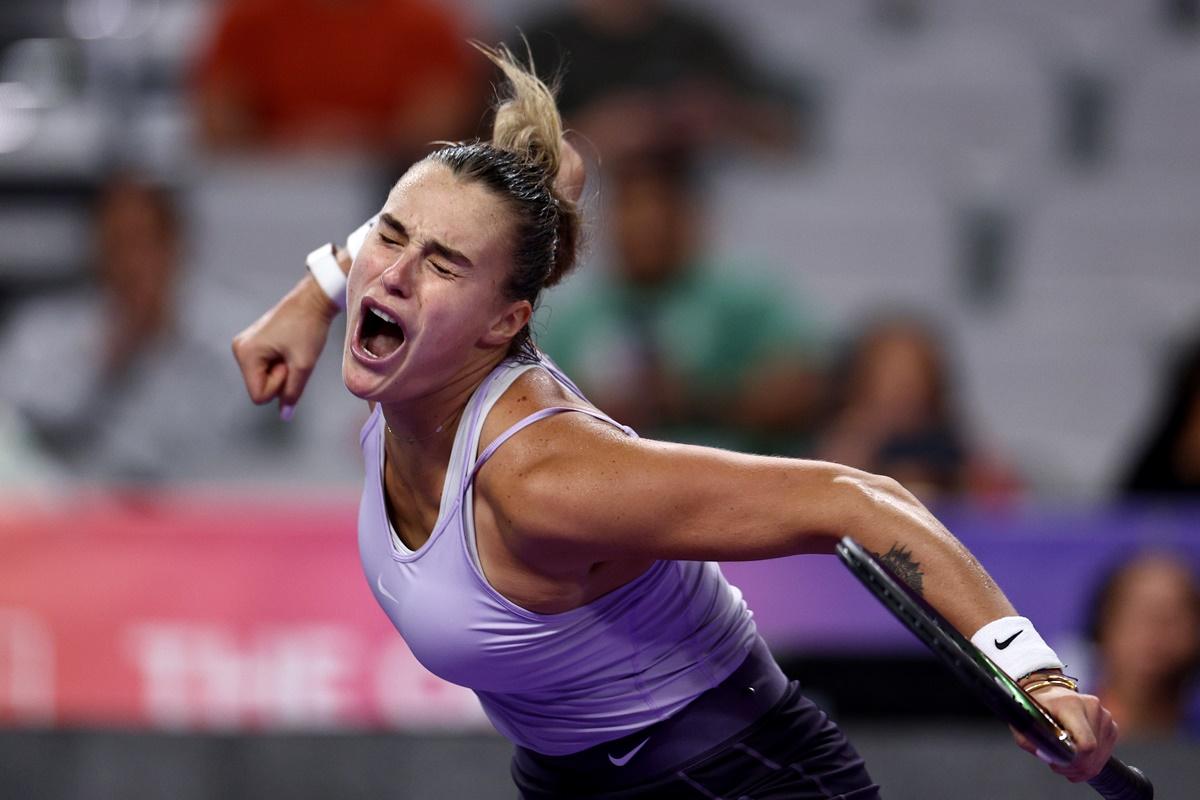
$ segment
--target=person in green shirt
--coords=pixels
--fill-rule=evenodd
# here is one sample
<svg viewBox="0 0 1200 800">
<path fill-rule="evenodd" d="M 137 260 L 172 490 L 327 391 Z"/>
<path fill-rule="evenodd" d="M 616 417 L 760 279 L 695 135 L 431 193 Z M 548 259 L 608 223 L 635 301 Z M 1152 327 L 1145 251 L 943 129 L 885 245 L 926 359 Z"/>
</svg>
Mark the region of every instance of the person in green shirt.
<svg viewBox="0 0 1200 800">
<path fill-rule="evenodd" d="M 650 436 L 723 447 L 793 454 L 801 451 L 820 395 L 818 328 L 790 291 L 769 285 L 753 268 L 720 261 L 703 254 L 704 216 L 691 163 L 683 152 L 656 152 L 621 160 L 610 176 L 612 261 L 595 282 L 570 296 L 554 295 L 543 304 L 539 347 L 557 361 L 606 412 Z"/>
</svg>

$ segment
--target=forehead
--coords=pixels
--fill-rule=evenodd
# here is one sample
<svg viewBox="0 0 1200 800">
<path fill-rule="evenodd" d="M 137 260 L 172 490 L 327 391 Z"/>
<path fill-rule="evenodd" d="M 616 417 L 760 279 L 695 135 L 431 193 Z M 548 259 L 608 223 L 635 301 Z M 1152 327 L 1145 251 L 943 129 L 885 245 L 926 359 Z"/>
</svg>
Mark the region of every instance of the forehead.
<svg viewBox="0 0 1200 800">
<path fill-rule="evenodd" d="M 411 236 L 423 239 L 434 239 L 447 246 L 460 251 L 476 262 L 501 253 L 506 247 L 510 216 L 503 200 L 479 183 L 460 179 L 445 165 L 432 162 L 420 162 L 408 170 L 395 185 L 389 195 L 383 209 L 399 220 Z"/>
</svg>

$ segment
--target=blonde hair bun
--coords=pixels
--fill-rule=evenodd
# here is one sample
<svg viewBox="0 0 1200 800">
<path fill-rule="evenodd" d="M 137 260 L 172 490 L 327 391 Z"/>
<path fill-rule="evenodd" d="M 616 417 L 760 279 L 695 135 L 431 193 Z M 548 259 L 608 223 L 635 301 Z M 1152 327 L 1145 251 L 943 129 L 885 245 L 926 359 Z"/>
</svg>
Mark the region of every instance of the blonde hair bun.
<svg viewBox="0 0 1200 800">
<path fill-rule="evenodd" d="M 554 90 L 535 75 L 531 57 L 528 70 L 519 63 L 506 45 L 493 47 L 474 40 L 472 44 L 501 70 L 507 80 L 508 90 L 496 109 L 491 144 L 496 148 L 514 153 L 524 161 L 539 167 L 552 182 L 560 170 L 563 124 L 556 103 Z"/>
</svg>

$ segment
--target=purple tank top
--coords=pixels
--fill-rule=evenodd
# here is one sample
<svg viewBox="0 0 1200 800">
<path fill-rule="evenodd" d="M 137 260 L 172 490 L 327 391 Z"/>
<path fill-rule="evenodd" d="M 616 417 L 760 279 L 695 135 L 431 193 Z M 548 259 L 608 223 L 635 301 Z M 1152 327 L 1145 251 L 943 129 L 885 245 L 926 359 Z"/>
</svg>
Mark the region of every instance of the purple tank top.
<svg viewBox="0 0 1200 800">
<path fill-rule="evenodd" d="M 555 413 L 582 412 L 618 425 L 595 408 L 557 408 L 541 410 L 511 427 L 478 456 L 480 433 L 490 408 L 524 371 L 542 367 L 583 400 L 577 388 L 546 358 L 541 365 L 504 361 L 486 378 L 468 402 L 453 445 L 436 524 L 428 540 L 415 552 L 402 545 L 387 517 L 382 478 L 384 424 L 378 406 L 363 427 L 361 440 L 366 466 L 358 529 L 361 562 L 373 593 L 418 660 L 435 675 L 474 690 L 494 727 L 516 744 L 549 755 L 567 755 L 628 734 L 667 717 L 728 676 L 745 658 L 756 637 L 755 625 L 738 589 L 727 583 L 715 562 L 658 561 L 629 583 L 581 607 L 557 614 L 536 614 L 508 600 L 489 584 L 480 568 L 475 545 L 472 481 L 482 464 L 515 432 Z"/>
</svg>

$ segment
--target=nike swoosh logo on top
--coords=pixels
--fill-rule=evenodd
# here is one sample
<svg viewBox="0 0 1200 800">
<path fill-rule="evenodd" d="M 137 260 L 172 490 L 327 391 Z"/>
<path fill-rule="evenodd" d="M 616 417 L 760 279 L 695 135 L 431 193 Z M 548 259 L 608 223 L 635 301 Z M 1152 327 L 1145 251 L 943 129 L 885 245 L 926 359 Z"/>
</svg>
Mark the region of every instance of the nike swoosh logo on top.
<svg viewBox="0 0 1200 800">
<path fill-rule="evenodd" d="M 994 640 L 994 644 L 996 648 L 1002 650 L 1007 648 L 1023 631 L 1023 628 L 1002 641 Z"/>
<path fill-rule="evenodd" d="M 399 602 L 385 587 L 382 581 L 382 574 L 377 575 L 377 586 L 381 594 L 398 604 Z"/>
<path fill-rule="evenodd" d="M 607 755 L 610 762 L 615 766 L 621 767 L 628 763 L 638 751 L 648 743 L 650 737 L 648 737 L 636 746 L 625 755 L 619 758 L 615 757 L 611 754 Z"/>
</svg>

